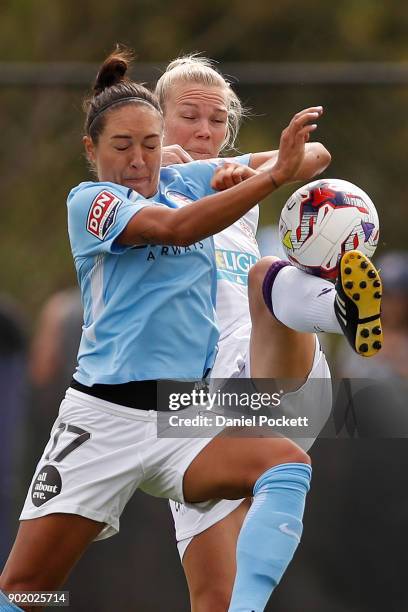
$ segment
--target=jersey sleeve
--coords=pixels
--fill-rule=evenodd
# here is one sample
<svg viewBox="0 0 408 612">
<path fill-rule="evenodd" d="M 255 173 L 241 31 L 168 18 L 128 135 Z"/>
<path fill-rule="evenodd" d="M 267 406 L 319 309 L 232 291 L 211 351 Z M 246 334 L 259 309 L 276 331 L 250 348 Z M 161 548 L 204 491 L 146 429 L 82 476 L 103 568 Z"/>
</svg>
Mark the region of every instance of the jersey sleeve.
<svg viewBox="0 0 408 612">
<path fill-rule="evenodd" d="M 224 161 L 228 162 L 232 162 L 239 163 L 246 166 L 249 166 L 251 158 L 251 154 L 250 153 L 248 154 L 242 154 L 242 155 L 225 158 L 224 157 Z"/>
<path fill-rule="evenodd" d="M 228 162 L 233 162 L 242 164 L 248 166 L 250 161 L 250 154 L 235 157 L 221 158 L 216 158 L 208 160 L 201 160 L 173 166 L 177 171 L 180 177 L 183 182 L 198 199 L 217 192 L 211 188 L 211 181 L 214 173 L 217 168 Z"/>
<path fill-rule="evenodd" d="M 132 217 L 145 207 L 153 204 L 134 191 L 111 184 L 99 184 L 91 183 L 79 190 L 72 192 L 68 198 L 68 229 L 72 250 L 74 257 L 83 257 L 94 256 L 101 253 L 110 253 L 119 254 L 126 251 L 129 247 L 121 245 L 116 241 Z"/>
</svg>

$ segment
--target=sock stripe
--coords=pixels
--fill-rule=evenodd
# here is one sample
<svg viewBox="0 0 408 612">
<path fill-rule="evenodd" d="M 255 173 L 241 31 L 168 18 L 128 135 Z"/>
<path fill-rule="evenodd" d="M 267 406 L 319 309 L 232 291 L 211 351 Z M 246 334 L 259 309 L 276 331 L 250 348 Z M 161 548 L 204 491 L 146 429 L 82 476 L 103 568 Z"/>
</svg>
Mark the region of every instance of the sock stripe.
<svg viewBox="0 0 408 612">
<path fill-rule="evenodd" d="M 273 316 L 275 316 L 272 303 L 272 288 L 276 277 L 279 271 L 284 267 L 293 265 L 289 261 L 281 260 L 273 262 L 267 272 L 266 272 L 262 287 L 262 291 L 264 300 L 267 307 Z"/>
</svg>

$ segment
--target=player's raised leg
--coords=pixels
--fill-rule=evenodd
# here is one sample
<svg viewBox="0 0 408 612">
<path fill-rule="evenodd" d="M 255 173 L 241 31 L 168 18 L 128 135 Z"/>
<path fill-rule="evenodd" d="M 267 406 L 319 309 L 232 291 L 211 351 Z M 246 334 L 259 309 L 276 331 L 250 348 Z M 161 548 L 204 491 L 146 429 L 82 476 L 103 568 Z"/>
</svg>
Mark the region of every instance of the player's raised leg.
<svg viewBox="0 0 408 612">
<path fill-rule="evenodd" d="M 301 332 L 315 332 L 344 333 L 351 347 L 360 355 L 370 357 L 378 352 L 382 345 L 382 332 L 380 319 L 381 307 L 382 285 L 379 273 L 372 262 L 360 251 L 354 250 L 343 254 L 339 263 L 339 276 L 335 286 L 330 281 L 307 274 L 288 263 L 274 262 L 265 275 L 263 285 L 265 300 L 271 313 L 286 326 Z"/>
<path fill-rule="evenodd" d="M 302 333 L 286 325 L 272 314 L 265 298 L 264 286 L 271 269 L 280 270 L 285 263 L 274 257 L 265 257 L 252 267 L 249 273 L 248 291 L 252 328 L 250 343 L 250 374 L 252 378 L 268 378 L 293 379 L 297 385 L 302 379 L 306 379 L 312 368 L 315 351 L 316 340 L 312 333 Z M 291 293 L 285 293 L 285 300 L 289 301 L 293 299 Z"/>
</svg>

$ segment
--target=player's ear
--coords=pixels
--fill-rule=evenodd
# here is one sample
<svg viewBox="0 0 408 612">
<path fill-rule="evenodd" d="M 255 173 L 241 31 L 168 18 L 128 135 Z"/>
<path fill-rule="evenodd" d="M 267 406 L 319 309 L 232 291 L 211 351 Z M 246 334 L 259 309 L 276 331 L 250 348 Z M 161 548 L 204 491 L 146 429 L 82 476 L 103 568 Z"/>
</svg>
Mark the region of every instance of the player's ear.
<svg viewBox="0 0 408 612">
<path fill-rule="evenodd" d="M 84 136 L 83 137 L 83 142 L 86 154 L 87 157 L 90 162 L 95 163 L 95 147 L 93 142 L 90 136 L 86 135 Z"/>
</svg>

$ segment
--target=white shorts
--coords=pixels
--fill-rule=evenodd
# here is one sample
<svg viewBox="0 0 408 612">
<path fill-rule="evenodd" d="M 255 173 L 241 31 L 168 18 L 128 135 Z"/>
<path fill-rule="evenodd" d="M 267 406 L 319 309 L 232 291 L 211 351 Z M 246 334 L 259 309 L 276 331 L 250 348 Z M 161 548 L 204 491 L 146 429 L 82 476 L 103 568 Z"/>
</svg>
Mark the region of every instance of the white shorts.
<svg viewBox="0 0 408 612">
<path fill-rule="evenodd" d="M 331 374 L 325 356 L 321 349 L 316 335 L 316 346 L 314 360 L 311 371 L 306 382 L 297 391 L 285 394 L 285 398 L 291 406 L 286 413 L 290 417 L 290 413 L 308 415 L 323 428 L 331 413 L 332 403 Z M 177 544 L 180 556 L 182 561 L 185 552 L 193 537 L 201 533 L 224 518 L 236 509 L 243 500 L 222 500 L 217 502 L 204 512 L 193 507 L 169 501 L 175 525 Z M 216 378 L 236 377 L 241 378 L 250 378 L 249 341 L 251 325 L 238 329 L 225 340 L 225 345 L 221 346 L 212 375 Z M 308 451 L 315 441 L 315 438 L 297 438 L 293 441 L 304 450 Z M 327 384 L 311 383 L 312 378 L 328 382 Z M 247 336 L 246 348 L 242 341 Z M 222 358 L 217 366 L 218 357 Z"/>
<path fill-rule="evenodd" d="M 184 504 L 183 491 L 183 476 L 189 465 L 202 449 L 210 442 L 211 438 L 158 438 L 156 429 L 157 413 L 125 407 L 98 399 L 73 389 L 68 389 L 51 432 L 50 439 L 38 464 L 20 517 L 22 521 L 58 512 L 80 515 L 106 524 L 95 540 L 100 540 L 111 536 L 119 531 L 119 519 L 126 504 L 138 487 L 154 496 L 173 499 Z M 217 502 L 211 501 L 200 506 L 209 507 Z"/>
</svg>

